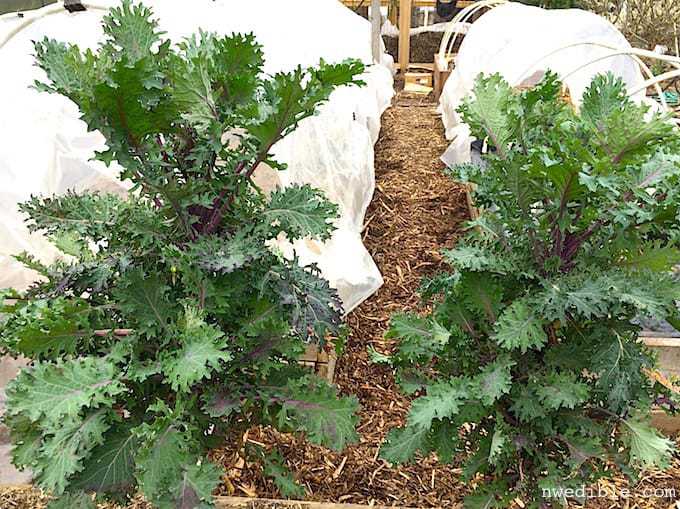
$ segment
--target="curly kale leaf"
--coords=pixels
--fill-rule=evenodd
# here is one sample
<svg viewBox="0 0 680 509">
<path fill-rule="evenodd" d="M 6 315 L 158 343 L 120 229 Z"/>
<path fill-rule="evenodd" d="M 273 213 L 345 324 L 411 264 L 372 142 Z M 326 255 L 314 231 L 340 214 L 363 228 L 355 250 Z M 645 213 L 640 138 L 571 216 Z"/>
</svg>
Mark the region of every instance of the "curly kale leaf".
<svg viewBox="0 0 680 509">
<path fill-rule="evenodd" d="M 7 389 L 7 406 L 9 415 L 24 415 L 33 421 L 46 421 L 50 423 L 58 423 L 64 417 L 76 415 L 83 409 L 105 406 L 111 407 L 116 402 L 116 397 L 125 393 L 127 389 L 121 381 L 119 372 L 116 366 L 105 358 L 90 357 L 52 363 L 37 362 L 32 366 L 23 370 L 16 379 L 11 382 Z"/>
</svg>

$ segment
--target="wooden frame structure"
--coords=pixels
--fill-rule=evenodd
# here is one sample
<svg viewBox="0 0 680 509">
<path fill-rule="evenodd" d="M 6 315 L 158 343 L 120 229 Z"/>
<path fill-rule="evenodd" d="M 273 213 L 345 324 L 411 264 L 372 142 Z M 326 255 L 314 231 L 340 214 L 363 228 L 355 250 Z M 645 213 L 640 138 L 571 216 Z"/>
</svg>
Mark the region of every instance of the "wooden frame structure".
<svg viewBox="0 0 680 509">
<path fill-rule="evenodd" d="M 396 21 L 398 17 L 399 35 L 399 61 L 397 65 L 397 69 L 402 72 L 407 72 L 411 66 L 410 57 L 410 41 L 411 19 L 413 7 L 436 7 L 436 0 L 340 0 L 345 6 L 355 9 L 359 7 L 366 7 L 378 5 L 388 7 L 388 16 L 391 20 Z M 458 8 L 463 8 L 473 4 L 475 0 L 457 0 L 456 4 Z M 375 25 L 372 34 L 372 47 L 376 46 L 376 37 L 380 37 L 379 30 L 376 34 Z M 423 64 L 415 64 L 416 67 L 422 68 Z M 398 15 L 395 11 L 398 5 Z"/>
</svg>

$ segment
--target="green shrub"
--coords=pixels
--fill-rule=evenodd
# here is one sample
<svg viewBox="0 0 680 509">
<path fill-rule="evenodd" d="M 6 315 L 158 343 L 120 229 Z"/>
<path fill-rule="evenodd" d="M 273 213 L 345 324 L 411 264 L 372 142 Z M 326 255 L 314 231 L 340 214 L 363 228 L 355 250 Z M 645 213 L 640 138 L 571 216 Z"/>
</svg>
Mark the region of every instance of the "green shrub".
<svg viewBox="0 0 680 509">
<path fill-rule="evenodd" d="M 62 95 L 76 102 L 88 127 L 104 134 L 108 148 L 97 160 L 122 164 L 122 177 L 135 185 L 127 198 L 97 193 L 33 199 L 22 206 L 33 229 L 44 233 L 72 258 L 45 267 L 26 254 L 19 258 L 44 277 L 25 293 L 6 291 L 0 295 L 4 322 L 0 338 L 0 353 L 28 357 L 31 363 L 8 388 L 7 424 L 12 432 L 14 464 L 32 470 L 36 483 L 58 496 L 65 493 L 62 506 L 87 499 L 83 492 L 120 497 L 139 488 L 154 506 L 187 508 L 208 505 L 222 472 L 205 458 L 206 451 L 253 424 L 271 424 L 288 431 L 304 431 L 312 442 L 339 449 L 355 438 L 357 398 L 338 398 L 336 390 L 295 362 L 308 343 L 322 343 L 341 327 L 341 301 L 315 266 L 303 267 L 268 246 L 282 235 L 292 240 L 309 236 L 324 240 L 330 236 L 337 208 L 311 187 L 295 185 L 266 196 L 250 178 L 260 163 L 283 169 L 270 155 L 271 147 L 308 116 L 340 85 L 359 85 L 363 64 L 353 61 L 263 76 L 263 53 L 252 35 L 220 36 L 203 32 L 176 46 L 164 39 L 149 8 L 126 1 L 104 18 L 105 41 L 94 52 L 48 39 L 35 43 L 37 64 L 49 77 L 37 89 Z"/>
<path fill-rule="evenodd" d="M 476 137 L 489 143 L 485 168 L 466 164 L 450 171 L 455 179 L 474 184 L 474 200 L 484 211 L 457 247 L 444 253 L 454 270 L 427 281 L 422 292 L 433 301 L 434 311 L 426 316 L 402 315 L 394 317 L 388 335 L 400 339 L 393 357 L 379 360 L 393 364 L 403 389 L 415 395 L 405 428 L 391 431 L 382 456 L 395 463 L 411 460 L 415 454 L 435 451 L 442 462 L 465 459 L 464 480 L 482 477 L 485 481 L 466 501 L 467 507 L 506 508 L 516 496 L 540 508 L 563 503 L 563 488 L 577 488 L 607 474 L 606 463 L 611 461 L 632 475 L 637 469 L 667 464 L 673 445 L 649 426 L 649 412 L 655 402 L 675 412 L 674 396 L 667 386 L 649 379 L 656 359 L 638 338 L 637 317 L 646 316 L 676 318 L 680 288 L 669 272 L 679 262 L 680 138 L 666 118 L 656 115 L 645 121 L 646 108 L 630 102 L 623 83 L 610 75 L 596 77 L 585 94 L 579 114 L 561 96 L 561 82 L 550 72 L 535 90 L 515 91 L 497 75 L 478 78 L 471 98 L 459 110 Z"/>
</svg>

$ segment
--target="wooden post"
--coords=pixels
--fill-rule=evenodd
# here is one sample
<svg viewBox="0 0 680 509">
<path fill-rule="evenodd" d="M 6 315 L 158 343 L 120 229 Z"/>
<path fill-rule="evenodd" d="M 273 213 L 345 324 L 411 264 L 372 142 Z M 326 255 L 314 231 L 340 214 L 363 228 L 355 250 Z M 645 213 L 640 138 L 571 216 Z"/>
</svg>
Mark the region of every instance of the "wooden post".
<svg viewBox="0 0 680 509">
<path fill-rule="evenodd" d="M 388 11 L 388 18 L 395 27 L 398 26 L 398 8 L 399 0 L 389 0 Z"/>
<path fill-rule="evenodd" d="M 380 63 L 381 59 L 381 46 L 380 42 L 381 34 L 381 0 L 371 0 L 371 42 L 373 62 L 376 63 Z"/>
<path fill-rule="evenodd" d="M 400 32 L 399 41 L 399 57 L 400 69 L 402 73 L 408 72 L 410 60 L 410 34 L 412 10 L 412 0 L 400 0 L 399 21 L 399 28 Z"/>
</svg>

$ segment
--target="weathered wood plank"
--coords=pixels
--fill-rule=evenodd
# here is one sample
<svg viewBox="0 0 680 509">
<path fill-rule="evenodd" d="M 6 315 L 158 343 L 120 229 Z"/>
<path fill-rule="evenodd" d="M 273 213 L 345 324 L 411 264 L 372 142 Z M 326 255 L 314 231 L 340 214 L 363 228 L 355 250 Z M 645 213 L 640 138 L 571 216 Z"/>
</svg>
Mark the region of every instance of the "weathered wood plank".
<svg viewBox="0 0 680 509">
<path fill-rule="evenodd" d="M 412 0 L 400 0 L 399 19 L 399 28 L 400 32 L 399 41 L 399 62 L 401 72 L 407 72 L 409 68 L 410 58 L 410 34 L 411 26 L 412 4 Z"/>
</svg>

